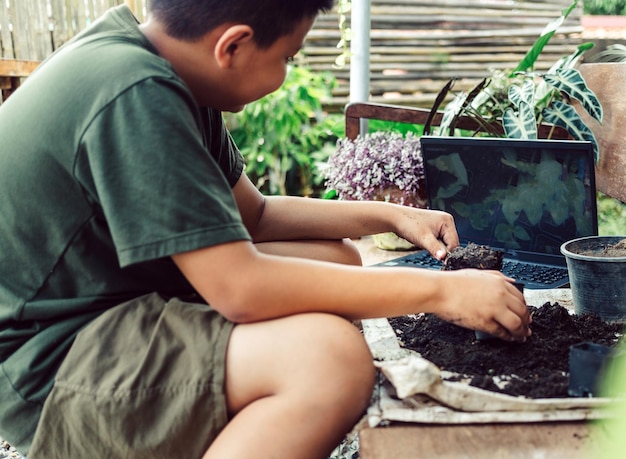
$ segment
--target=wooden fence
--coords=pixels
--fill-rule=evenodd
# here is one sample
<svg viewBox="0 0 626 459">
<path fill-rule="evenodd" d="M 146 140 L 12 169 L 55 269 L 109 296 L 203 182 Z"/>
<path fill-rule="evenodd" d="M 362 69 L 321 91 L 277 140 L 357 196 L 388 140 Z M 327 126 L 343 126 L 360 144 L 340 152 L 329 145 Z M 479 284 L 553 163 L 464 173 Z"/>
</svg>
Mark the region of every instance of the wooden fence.
<svg viewBox="0 0 626 459">
<path fill-rule="evenodd" d="M 547 24 L 561 15 L 561 10 L 572 4 L 570 0 L 371 0 L 371 101 L 430 108 L 436 94 L 450 78 L 457 78 L 456 90 L 467 89 L 496 69 L 511 69 L 518 63 Z M 145 18 L 147 0 L 0 0 L 0 58 L 5 58 L 39 61 L 43 59 L 109 8 L 122 3 L 128 4 L 141 21 Z M 340 38 L 338 15 L 334 12 L 319 17 L 303 49 L 304 62 L 317 71 L 333 71 L 339 82 L 331 100 L 324 102 L 329 109 L 338 110 L 347 103 L 349 90 L 349 63 L 338 69 L 333 63 L 342 50 L 336 48 Z M 580 21 L 582 6 L 579 6 L 560 29 L 542 54 L 536 70 L 545 70 L 560 57 L 570 53 L 582 42 Z"/>
<path fill-rule="evenodd" d="M 430 108 L 437 93 L 452 78 L 458 78 L 455 90 L 468 90 L 483 78 L 490 75 L 492 69 L 510 70 L 515 67 L 548 24 L 560 16 L 562 10 L 571 4 L 570 0 L 371 0 L 370 101 Z M 349 93 L 349 66 L 338 69 L 332 67 L 338 51 L 336 47 L 339 37 L 337 14 L 321 16 L 306 41 L 305 51 L 309 65 L 315 70 L 331 70 L 339 80 L 339 85 L 329 106 L 344 106 Z M 582 42 L 582 3 L 573 12 L 544 50 L 536 66 L 536 70 L 547 70 L 561 56 L 570 54 Z"/>
<path fill-rule="evenodd" d="M 0 0 L 0 57 L 34 61 L 40 61 L 44 59 L 78 32 L 87 26 L 109 8 L 125 3 L 129 5 L 140 19 L 145 18 L 145 4 L 148 0 Z"/>
</svg>

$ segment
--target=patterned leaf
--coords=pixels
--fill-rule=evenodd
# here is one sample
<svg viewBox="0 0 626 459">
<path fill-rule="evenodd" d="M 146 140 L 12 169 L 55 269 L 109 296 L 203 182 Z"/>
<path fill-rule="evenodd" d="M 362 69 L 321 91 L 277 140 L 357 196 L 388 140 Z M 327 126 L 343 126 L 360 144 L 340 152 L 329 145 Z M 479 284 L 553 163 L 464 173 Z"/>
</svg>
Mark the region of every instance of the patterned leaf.
<svg viewBox="0 0 626 459">
<path fill-rule="evenodd" d="M 575 140 L 592 141 L 596 163 L 599 158 L 599 148 L 598 143 L 592 131 L 585 124 L 580 116 L 571 105 L 556 100 L 550 107 L 546 108 L 542 111 L 542 115 L 547 122 L 561 127 L 565 128 Z"/>
<path fill-rule="evenodd" d="M 544 80 L 553 86 L 558 90 L 579 101 L 588 113 L 601 124 L 603 115 L 602 107 L 600 102 L 592 90 L 587 85 L 581 74 L 577 69 L 570 68 L 557 70 L 556 74 L 547 74 L 543 76 Z"/>
<path fill-rule="evenodd" d="M 509 99 L 515 106 L 519 109 L 520 103 L 524 102 L 532 107 L 534 104 L 534 96 L 535 86 L 532 80 L 529 79 L 524 81 L 521 87 L 517 85 L 511 85 L 509 88 L 508 95 Z"/>
<path fill-rule="evenodd" d="M 512 108 L 508 108 L 503 115 L 503 125 L 507 138 L 530 139 L 537 139 L 537 122 L 535 116 L 533 107 L 526 102 L 522 101 L 519 104 L 519 109 L 516 113 Z"/>
</svg>

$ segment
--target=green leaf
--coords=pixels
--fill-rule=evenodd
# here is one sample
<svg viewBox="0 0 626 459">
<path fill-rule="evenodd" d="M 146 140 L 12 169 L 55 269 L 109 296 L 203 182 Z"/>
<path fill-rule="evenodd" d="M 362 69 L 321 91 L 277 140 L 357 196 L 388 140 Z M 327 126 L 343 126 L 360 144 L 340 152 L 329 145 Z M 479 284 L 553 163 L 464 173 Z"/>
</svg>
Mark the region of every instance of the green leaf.
<svg viewBox="0 0 626 459">
<path fill-rule="evenodd" d="M 483 131 L 493 137 L 502 137 L 502 132 L 497 128 L 500 124 L 496 122 L 492 119 L 487 119 L 481 115 L 479 111 L 471 105 L 467 105 L 464 110 L 465 110 L 465 115 L 471 118 L 476 122 L 479 127 L 477 132 Z"/>
<path fill-rule="evenodd" d="M 549 69 L 547 73 L 550 74 L 556 73 L 557 70 L 561 69 L 574 68 L 582 54 L 596 45 L 592 42 L 587 42 L 578 46 L 576 50 L 568 56 L 562 57 Z"/>
<path fill-rule="evenodd" d="M 626 62 L 626 46 L 622 44 L 611 44 L 604 50 L 600 52 L 594 57 L 593 62 Z"/>
<path fill-rule="evenodd" d="M 532 80 L 528 79 L 523 82 L 521 87 L 517 85 L 512 85 L 509 87 L 508 94 L 509 100 L 518 108 L 522 102 L 532 106 L 534 105 L 534 96 L 535 86 Z"/>
<path fill-rule="evenodd" d="M 599 158 L 599 148 L 598 143 L 592 131 L 586 125 L 574 108 L 570 105 L 560 101 L 555 101 L 550 107 L 546 108 L 542 111 L 542 115 L 547 122 L 561 127 L 565 128 L 575 140 L 591 141 L 593 145 L 596 163 Z"/>
<path fill-rule="evenodd" d="M 578 46 L 576 50 L 568 56 L 558 59 L 546 73 L 549 74 L 554 74 L 559 70 L 573 68 L 578 62 L 583 53 L 595 46 L 593 42 L 587 42 Z M 543 106 L 547 105 L 549 100 L 554 96 L 554 87 L 547 83 L 545 79 L 541 79 L 537 84 L 535 91 L 535 99 L 536 101 L 535 106 Z"/>
<path fill-rule="evenodd" d="M 454 134 L 452 126 L 454 121 L 464 104 L 467 95 L 465 92 L 461 92 L 447 105 L 443 113 L 442 119 L 440 123 L 439 130 L 439 135 L 445 135 L 445 131 L 450 131 L 447 135 L 453 136 Z"/>
<path fill-rule="evenodd" d="M 472 101 L 481 93 L 489 81 L 485 78 L 474 87 L 463 100 L 461 105 L 458 109 L 453 119 L 450 123 L 450 135 L 453 135 L 457 125 L 460 116 L 467 114 L 467 111 L 472 109 Z"/>
<path fill-rule="evenodd" d="M 558 28 L 562 25 L 565 20 L 578 4 L 578 0 L 574 0 L 570 6 L 562 11 L 562 15 L 558 18 L 549 23 L 522 60 L 512 73 L 520 72 L 524 72 L 528 70 L 532 70 L 536 61 L 546 45 L 552 37 Z"/>
<path fill-rule="evenodd" d="M 595 94 L 587 85 L 582 75 L 577 69 L 570 68 L 568 69 L 560 69 L 554 74 L 547 74 L 543 76 L 544 80 L 553 86 L 558 90 L 565 93 L 571 98 L 578 100 L 587 112 L 601 124 L 603 116 L 602 106 Z"/>
<path fill-rule="evenodd" d="M 526 102 L 523 101 L 519 103 L 519 109 L 516 113 L 511 107 L 504 111 L 502 122 L 507 138 L 530 139 L 537 139 L 537 123 L 533 107 Z"/>
</svg>

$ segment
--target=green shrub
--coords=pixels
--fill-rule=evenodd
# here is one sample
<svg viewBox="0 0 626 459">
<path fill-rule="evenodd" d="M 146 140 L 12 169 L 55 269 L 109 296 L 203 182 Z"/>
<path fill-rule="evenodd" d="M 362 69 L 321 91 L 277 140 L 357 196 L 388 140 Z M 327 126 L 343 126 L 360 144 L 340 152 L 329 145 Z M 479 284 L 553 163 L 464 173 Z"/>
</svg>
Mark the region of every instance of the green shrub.
<svg viewBox="0 0 626 459">
<path fill-rule="evenodd" d="M 226 122 L 236 143 L 239 147 L 246 160 L 246 171 L 259 190 L 265 194 L 296 195 L 308 196 L 316 193 L 323 179 L 318 175 L 315 164 L 326 160 L 334 149 L 337 138 L 343 135 L 344 125 L 342 115 L 329 115 L 323 112 L 321 100 L 330 96 L 332 88 L 336 83 L 333 75 L 329 73 L 314 73 L 303 67 L 295 66 L 289 68 L 284 84 L 279 90 L 259 100 L 247 105 L 241 113 L 225 115 Z"/>
<path fill-rule="evenodd" d="M 593 15 L 626 15 L 626 0 L 583 0 L 583 10 L 584 14 Z"/>
<path fill-rule="evenodd" d="M 605 195 L 601 193 L 598 193 L 597 198 L 599 234 L 609 236 L 613 235 L 617 236 L 626 235 L 626 204 L 618 200 Z"/>
</svg>

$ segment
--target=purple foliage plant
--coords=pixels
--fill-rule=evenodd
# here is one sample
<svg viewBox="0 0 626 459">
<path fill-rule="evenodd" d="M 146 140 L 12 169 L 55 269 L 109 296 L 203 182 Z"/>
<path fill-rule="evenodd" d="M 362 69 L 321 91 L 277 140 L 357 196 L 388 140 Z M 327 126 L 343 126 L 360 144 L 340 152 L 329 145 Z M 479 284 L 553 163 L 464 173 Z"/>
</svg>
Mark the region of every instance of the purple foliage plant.
<svg viewBox="0 0 626 459">
<path fill-rule="evenodd" d="M 330 157 L 324 172 L 326 189 L 335 190 L 339 199 L 350 200 L 374 200 L 385 201 L 408 206 L 425 208 L 427 203 L 424 174 L 424 169 L 419 138 L 410 132 L 404 136 L 398 132 L 379 131 L 354 139 L 339 139 L 335 152 Z"/>
</svg>

